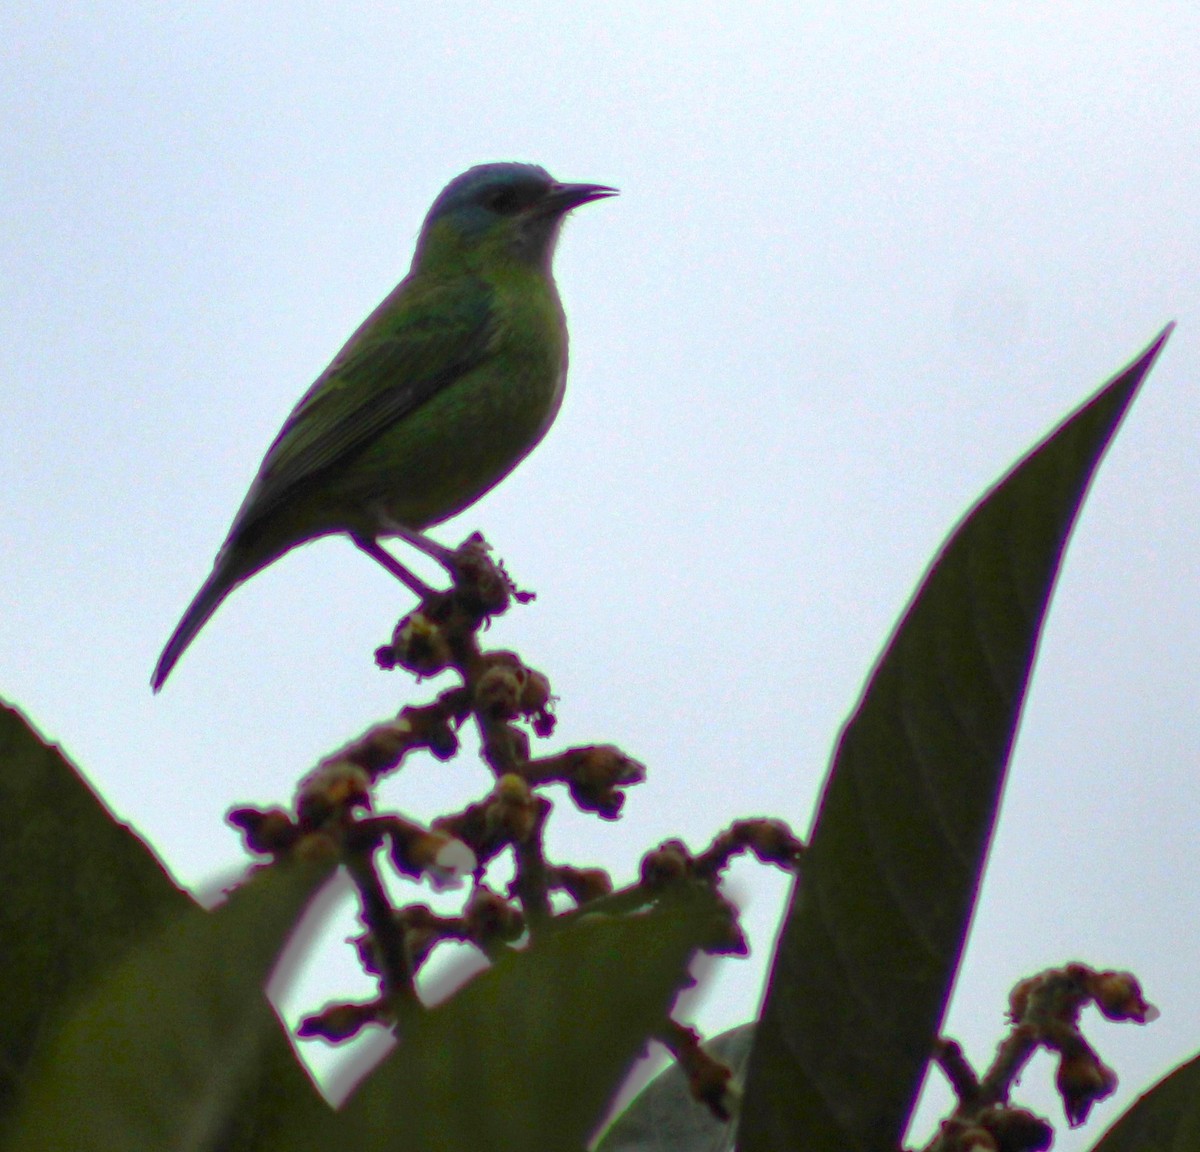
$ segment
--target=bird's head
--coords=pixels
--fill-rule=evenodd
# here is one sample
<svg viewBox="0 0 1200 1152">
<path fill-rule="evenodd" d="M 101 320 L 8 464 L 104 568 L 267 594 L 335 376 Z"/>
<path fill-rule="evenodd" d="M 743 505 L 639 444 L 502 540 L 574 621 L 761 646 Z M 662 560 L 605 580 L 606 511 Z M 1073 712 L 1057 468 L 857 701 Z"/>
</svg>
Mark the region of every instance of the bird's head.
<svg viewBox="0 0 1200 1152">
<path fill-rule="evenodd" d="M 601 185 L 558 183 L 542 167 L 516 163 L 492 163 L 472 168 L 449 183 L 438 196 L 425 219 L 418 242 L 414 267 L 429 259 L 444 255 L 505 254 L 548 269 L 562 221 L 568 212 L 584 203 L 617 194 L 615 189 Z"/>
</svg>

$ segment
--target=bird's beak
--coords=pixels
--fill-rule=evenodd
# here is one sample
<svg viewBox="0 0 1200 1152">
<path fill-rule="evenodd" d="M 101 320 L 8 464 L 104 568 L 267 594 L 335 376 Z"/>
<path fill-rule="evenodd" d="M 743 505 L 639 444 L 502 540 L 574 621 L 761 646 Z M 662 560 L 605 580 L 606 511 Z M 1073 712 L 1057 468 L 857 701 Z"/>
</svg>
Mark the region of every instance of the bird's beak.
<svg viewBox="0 0 1200 1152">
<path fill-rule="evenodd" d="M 563 215 L 573 209 L 589 202 L 619 194 L 618 190 L 610 187 L 596 184 L 576 183 L 571 184 L 555 183 L 536 205 L 534 211 L 537 215 L 550 216 Z"/>
</svg>

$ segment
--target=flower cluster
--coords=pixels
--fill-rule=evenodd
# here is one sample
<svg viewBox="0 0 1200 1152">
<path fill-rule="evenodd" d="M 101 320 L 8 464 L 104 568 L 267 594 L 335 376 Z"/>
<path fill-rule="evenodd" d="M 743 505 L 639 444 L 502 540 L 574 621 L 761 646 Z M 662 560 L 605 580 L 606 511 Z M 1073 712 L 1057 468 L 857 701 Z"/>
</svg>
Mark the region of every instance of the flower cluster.
<svg viewBox="0 0 1200 1152">
<path fill-rule="evenodd" d="M 927 1152 L 1044 1152 L 1053 1141 L 1053 1129 L 1047 1121 L 1009 1103 L 1009 1092 L 1033 1054 L 1041 1047 L 1057 1055 L 1056 1085 L 1070 1127 L 1084 1124 L 1094 1104 L 1115 1092 L 1117 1077 L 1103 1062 L 1080 1030 L 1080 1015 L 1087 1004 L 1094 1004 L 1108 1020 L 1145 1024 L 1157 1018 L 1157 1009 L 1146 1001 L 1136 978 L 1130 972 L 1096 970 L 1080 963 L 1070 963 L 1018 982 L 1009 998 L 1010 1031 L 1000 1045 L 991 1067 L 980 1079 L 956 1042 L 939 1039 L 934 1056 L 953 1086 L 959 1102 L 952 1116 L 943 1123 Z"/>
<path fill-rule="evenodd" d="M 532 740 L 550 737 L 555 727 L 550 680 L 509 651 L 481 649 L 478 634 L 491 618 L 532 597 L 518 591 L 480 538 L 473 537 L 451 555 L 452 588 L 429 593 L 396 627 L 390 644 L 376 651 L 376 661 L 384 669 L 403 668 L 421 678 L 452 669 L 460 681 L 425 705 L 409 706 L 326 758 L 302 781 L 292 810 L 239 808 L 228 815 L 251 851 L 268 857 L 335 853 L 357 885 L 364 932 L 356 941 L 362 966 L 378 980 L 379 994 L 368 1003 L 335 1003 L 303 1021 L 299 1034 L 337 1043 L 351 1038 L 369 1024 L 393 1025 L 424 1009 L 415 990 L 415 975 L 440 941 L 467 942 L 492 959 L 576 915 L 598 911 L 629 916 L 681 893 L 706 900 L 704 950 L 742 956 L 747 950 L 735 907 L 719 893 L 720 876 L 734 855 L 750 851 L 762 862 L 794 871 L 801 861 L 802 845 L 782 822 L 763 818 L 737 821 L 697 855 L 675 839 L 648 850 L 641 861 L 638 882 L 617 892 L 606 870 L 549 860 L 545 852 L 545 829 L 554 807 L 545 790 L 562 784 L 578 809 L 609 821 L 619 818 L 629 788 L 645 780 L 646 768 L 611 744 L 581 746 L 539 757 L 531 755 Z M 479 730 L 481 754 L 492 775 L 491 786 L 484 796 L 425 825 L 396 813 L 375 812 L 374 784 L 420 749 L 443 761 L 457 755 L 461 727 L 472 719 Z M 667 1019 L 656 1035 L 678 1058 L 696 1095 L 719 1117 L 728 1118 L 736 1104 L 727 1069 L 705 1053 L 695 1032 Z M 445 888 L 470 882 L 463 905 L 454 916 L 437 913 L 423 903 L 394 907 L 379 869 L 382 860 L 397 874 Z M 489 883 L 489 868 L 501 856 L 511 856 L 512 878 L 503 892 Z"/>
</svg>

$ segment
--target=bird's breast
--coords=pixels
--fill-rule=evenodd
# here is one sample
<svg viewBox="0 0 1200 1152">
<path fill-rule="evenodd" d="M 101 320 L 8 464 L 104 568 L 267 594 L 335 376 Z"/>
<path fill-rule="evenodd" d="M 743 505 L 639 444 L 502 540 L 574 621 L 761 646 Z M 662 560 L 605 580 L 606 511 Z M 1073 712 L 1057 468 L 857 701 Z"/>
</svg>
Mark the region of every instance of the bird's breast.
<svg viewBox="0 0 1200 1152">
<path fill-rule="evenodd" d="M 536 282 L 495 284 L 492 338 L 480 362 L 427 400 L 362 453 L 356 466 L 357 481 L 370 491 L 369 505 L 377 516 L 376 530 L 385 535 L 389 522 L 420 529 L 447 519 L 473 503 L 502 479 L 533 449 L 549 428 L 562 404 L 567 366 L 567 341 L 562 309 L 552 283 Z"/>
</svg>

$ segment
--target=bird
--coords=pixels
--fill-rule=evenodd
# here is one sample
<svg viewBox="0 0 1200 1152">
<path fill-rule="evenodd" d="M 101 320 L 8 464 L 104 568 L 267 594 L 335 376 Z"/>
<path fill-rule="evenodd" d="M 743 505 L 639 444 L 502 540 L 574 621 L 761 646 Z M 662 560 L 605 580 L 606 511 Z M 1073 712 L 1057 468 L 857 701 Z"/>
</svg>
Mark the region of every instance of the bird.
<svg viewBox="0 0 1200 1152">
<path fill-rule="evenodd" d="M 541 440 L 560 410 L 567 372 L 566 319 L 551 269 L 562 221 L 574 208 L 617 194 L 609 185 L 557 182 L 542 166 L 507 162 L 477 165 L 450 181 L 433 202 L 420 229 L 410 271 L 363 322 L 295 406 L 269 448 L 206 578 L 161 653 L 150 682 L 156 694 L 199 631 L 234 589 L 293 548 L 322 536 L 342 534 L 417 592 L 428 590 L 378 541 L 397 536 L 443 559 L 448 553 L 423 533 L 473 504 L 512 471 Z"/>
</svg>

